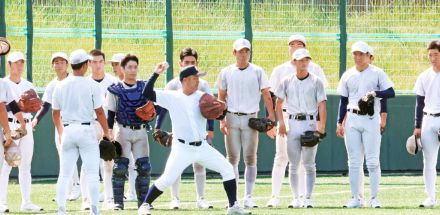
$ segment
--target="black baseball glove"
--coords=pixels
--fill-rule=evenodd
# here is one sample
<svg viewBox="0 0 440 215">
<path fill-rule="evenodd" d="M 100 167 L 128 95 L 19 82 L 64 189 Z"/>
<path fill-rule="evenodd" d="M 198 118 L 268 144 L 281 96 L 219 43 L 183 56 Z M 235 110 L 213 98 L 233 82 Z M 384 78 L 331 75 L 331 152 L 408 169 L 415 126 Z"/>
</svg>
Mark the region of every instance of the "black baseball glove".
<svg viewBox="0 0 440 215">
<path fill-rule="evenodd" d="M 275 126 L 275 122 L 270 120 L 271 119 L 265 118 L 250 118 L 248 122 L 248 126 L 251 128 L 256 130 L 260 132 L 266 132 L 270 130 Z"/>
<path fill-rule="evenodd" d="M 158 130 L 159 131 L 155 131 L 152 136 L 153 136 L 153 139 L 158 143 L 166 147 L 171 147 L 172 143 L 172 138 L 173 140 L 172 133 L 164 131 Z"/>
<path fill-rule="evenodd" d="M 108 139 L 104 138 L 105 139 L 100 140 L 99 145 L 100 153 L 100 157 L 105 161 L 109 161 L 113 160 L 116 156 L 116 148 L 114 144 L 110 141 Z"/>
<path fill-rule="evenodd" d="M 113 146 L 114 144 L 116 154 L 115 158 L 117 158 L 121 157 L 122 153 L 122 147 L 120 143 L 118 141 L 114 140 L 113 142 L 112 140 Z"/>
<path fill-rule="evenodd" d="M 321 142 L 324 137 L 326 136 L 326 133 L 323 134 L 317 131 L 307 131 L 302 135 L 300 136 L 300 140 L 301 146 L 310 147 L 312 147 L 316 145 Z"/>
<path fill-rule="evenodd" d="M 374 114 L 374 97 L 373 95 L 368 93 L 369 94 L 367 94 L 361 98 L 360 99 L 358 102 L 359 109 L 361 112 L 362 113 L 370 115 L 368 116 L 373 116 Z"/>
</svg>

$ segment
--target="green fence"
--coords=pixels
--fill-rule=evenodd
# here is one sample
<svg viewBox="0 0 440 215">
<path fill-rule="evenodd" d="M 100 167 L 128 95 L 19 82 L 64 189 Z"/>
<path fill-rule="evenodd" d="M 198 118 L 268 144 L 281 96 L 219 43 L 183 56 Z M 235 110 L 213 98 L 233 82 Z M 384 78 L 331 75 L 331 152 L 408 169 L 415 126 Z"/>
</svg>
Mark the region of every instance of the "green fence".
<svg viewBox="0 0 440 215">
<path fill-rule="evenodd" d="M 51 0 L 1 0 L 0 5 L 0 37 L 6 34 L 13 44 L 13 49 L 27 52 L 27 78 L 41 89 L 54 77 L 50 63 L 50 55 L 57 51 L 69 52 L 78 48 L 89 50 L 96 47 L 103 49 L 109 59 L 113 53 L 129 52 L 139 55 L 141 60 L 141 77 L 145 78 L 157 62 L 166 60 L 178 69 L 178 53 L 182 48 L 190 46 L 196 48 L 200 54 L 200 67 L 209 74 L 206 78 L 213 88 L 219 70 L 235 61 L 232 55 L 232 41 L 240 37 L 245 37 L 253 41 L 253 62 L 263 67 L 269 74 L 274 67 L 289 59 L 287 48 L 287 39 L 293 32 L 305 35 L 314 60 L 323 67 L 330 84 L 330 89 L 335 89 L 341 72 L 353 65 L 349 49 L 352 41 L 363 40 L 371 44 L 375 50 L 375 64 L 385 69 L 395 83 L 397 91 L 406 93 L 410 91 L 418 74 L 430 65 L 426 57 L 425 45 L 428 41 L 440 38 L 438 17 L 440 9 L 440 3 L 436 0 L 396 0 L 392 1 L 372 0 L 175 0 L 73 0 L 66 1 Z M 179 71 L 169 68 L 167 79 Z M 4 59 L 0 75 L 5 76 Z M 161 86 L 165 85 L 165 78 L 161 78 Z M 109 64 L 107 70 L 111 71 Z"/>
</svg>

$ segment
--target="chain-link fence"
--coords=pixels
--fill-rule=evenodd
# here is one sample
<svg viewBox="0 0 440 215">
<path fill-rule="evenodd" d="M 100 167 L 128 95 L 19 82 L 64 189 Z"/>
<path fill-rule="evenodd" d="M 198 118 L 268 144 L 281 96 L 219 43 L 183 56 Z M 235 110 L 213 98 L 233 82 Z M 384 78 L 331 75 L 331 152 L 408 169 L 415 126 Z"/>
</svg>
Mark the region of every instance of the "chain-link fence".
<svg viewBox="0 0 440 215">
<path fill-rule="evenodd" d="M 174 71 L 168 71 L 176 76 L 179 70 L 179 51 L 186 47 L 194 47 L 199 53 L 199 66 L 209 74 L 205 77 L 213 89 L 218 72 L 224 67 L 233 63 L 232 44 L 235 39 L 245 37 L 252 40 L 253 48 L 252 62 L 261 66 L 270 74 L 273 68 L 289 59 L 288 53 L 287 38 L 294 33 L 303 34 L 307 39 L 307 47 L 311 52 L 313 61 L 321 65 L 329 81 L 331 91 L 336 88 L 341 70 L 354 66 L 349 49 L 353 41 L 363 40 L 369 43 L 375 50 L 375 59 L 374 64 L 385 69 L 394 82 L 397 90 L 404 92 L 410 91 L 418 74 L 430 66 L 426 56 L 426 43 L 431 40 L 440 38 L 438 17 L 440 13 L 440 3 L 436 0 L 395 0 L 391 1 L 371 0 L 178 0 L 76 0 L 69 1 L 48 0 L 5 0 L 4 6 L 6 26 L 0 26 L 6 29 L 6 35 L 13 44 L 13 49 L 26 52 L 31 60 L 32 79 L 35 85 L 41 88 L 55 76 L 51 68 L 50 55 L 57 51 L 69 52 L 78 48 L 89 50 L 96 47 L 101 48 L 106 54 L 107 61 L 115 53 L 133 53 L 140 56 L 140 78 L 147 78 L 155 64 L 164 60 L 173 58 Z M 26 14 L 30 9 L 32 13 L 30 24 Z M 157 86 L 163 87 L 166 81 L 163 77 Z M 111 74 L 111 68 L 108 64 L 106 70 Z M 33 53 L 29 52 L 31 44 Z"/>
</svg>

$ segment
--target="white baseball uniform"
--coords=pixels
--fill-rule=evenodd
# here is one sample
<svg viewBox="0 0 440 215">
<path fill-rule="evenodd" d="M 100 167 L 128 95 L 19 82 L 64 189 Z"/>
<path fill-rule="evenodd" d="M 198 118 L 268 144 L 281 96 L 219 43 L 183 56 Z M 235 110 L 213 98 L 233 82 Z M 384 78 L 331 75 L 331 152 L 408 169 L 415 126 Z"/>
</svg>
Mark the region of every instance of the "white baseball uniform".
<svg viewBox="0 0 440 215">
<path fill-rule="evenodd" d="M 431 67 L 419 75 L 415 84 L 414 90 L 416 95 L 425 97 L 424 101 L 425 105 L 423 109 L 424 114 L 423 116 L 421 128 L 421 139 L 423 155 L 423 160 L 424 164 L 423 173 L 425 185 L 426 196 L 435 202 L 436 198 L 436 179 L 437 173 L 436 169 L 439 146 L 439 141 L 438 132 L 440 129 L 440 118 L 435 114 L 440 114 L 440 73 L 434 71 L 432 67 Z"/>
<path fill-rule="evenodd" d="M 271 181 L 272 179 L 272 197 L 277 198 L 280 196 L 281 185 L 284 178 L 285 172 L 288 162 L 286 138 L 278 135 L 276 137 L 276 152 L 275 154 Z M 293 75 L 296 73 L 296 66 L 290 61 L 288 61 L 274 68 L 269 80 L 271 91 L 274 92 L 284 79 Z M 328 86 L 328 82 L 322 68 L 317 64 L 311 61 L 309 62 L 308 68 L 308 72 L 315 75 L 319 77 L 323 83 L 325 88 L 329 87 Z M 284 121 L 288 122 L 288 115 L 286 112 L 287 106 L 286 102 L 284 102 L 283 107 L 283 111 Z M 299 177 L 299 183 L 300 195 L 305 192 L 300 189 L 304 188 L 304 182 L 302 179 L 305 177 Z M 300 164 L 299 174 L 304 173 L 303 169 Z M 286 122 L 286 128 L 288 131 L 288 124 Z"/>
<path fill-rule="evenodd" d="M 265 71 L 259 66 L 249 63 L 249 66 L 242 71 L 234 64 L 222 69 L 218 76 L 217 83 L 217 87 L 221 90 L 227 90 L 226 102 L 228 107 L 228 111 L 226 118 L 229 134 L 225 136 L 225 142 L 227 154 L 227 158 L 234 168 L 234 172 L 238 181 L 239 177 L 238 166 L 240 159 L 241 148 L 243 148 L 243 152 L 245 167 L 245 182 L 246 186 L 245 193 L 245 200 L 251 198 L 257 174 L 257 166 L 258 132 L 248 126 L 248 122 L 249 118 L 257 117 L 259 109 L 259 104 L 261 97 L 261 91 L 269 87 L 269 82 Z"/>
<path fill-rule="evenodd" d="M 97 142 L 96 129 L 92 126 L 95 119 L 95 109 L 102 107 L 103 102 L 99 87 L 97 83 L 85 77 L 79 76 L 70 76 L 61 82 L 56 86 L 53 94 L 52 107 L 53 110 L 60 110 L 62 121 L 64 127 L 61 139 L 61 165 L 57 185 L 57 202 L 59 207 L 65 207 L 66 200 L 65 195 L 67 186 L 78 158 L 80 155 L 83 162 L 84 176 L 87 181 L 87 186 L 88 190 L 82 193 L 87 195 L 91 202 L 91 206 L 97 208 L 99 200 L 99 170 L 100 156 L 99 147 Z"/>
<path fill-rule="evenodd" d="M 8 84 L 4 79 L 0 79 L 0 103 L 4 103 L 6 105 L 13 101 L 14 99 L 14 95 L 13 95 L 9 85 Z M 4 137 L 3 133 L 0 133 L 0 172 L 1 172 L 4 159 L 4 144 L 3 146 Z M 0 124 L 0 131 L 3 131 L 3 128 Z M 8 114 L 6 113 L 0 113 L 3 114 Z"/>
<path fill-rule="evenodd" d="M 298 181 L 300 176 L 298 176 L 298 170 L 301 158 L 305 169 L 306 175 L 306 187 L 305 198 L 310 199 L 316 179 L 316 167 L 315 158 L 317 150 L 317 144 L 313 147 L 302 147 L 300 143 L 300 136 L 306 131 L 316 131 L 316 121 L 318 113 L 318 106 L 321 101 L 327 101 L 324 84 L 318 76 L 309 73 L 305 79 L 298 79 L 297 75 L 292 75 L 284 79 L 274 93 L 278 98 L 282 99 L 287 107 L 287 110 L 285 115 L 287 119 L 285 122 L 289 128 L 296 128 L 294 129 L 289 129 L 287 137 L 287 152 L 290 165 L 290 184 L 295 198 L 299 199 L 299 192 Z"/>
<path fill-rule="evenodd" d="M 359 185 L 361 167 L 364 158 L 362 155 L 364 152 L 370 180 L 371 199 L 377 198 L 378 192 L 379 182 L 381 174 L 379 157 L 380 153 L 381 134 L 380 133 L 380 98 L 375 97 L 374 116 L 362 115 L 354 112 L 359 111 L 358 102 L 361 97 L 372 91 L 382 91 L 394 86 L 392 82 L 383 70 L 370 64 L 364 71 L 358 71 L 355 66 L 349 69 L 341 77 L 337 91 L 340 95 L 348 98 L 347 112 L 345 124 L 345 133 L 344 138 L 348 156 L 349 171 L 350 185 L 353 198 L 359 197 Z"/>
<path fill-rule="evenodd" d="M 32 113 L 23 113 L 26 124 L 27 135 L 18 140 L 13 141 L 19 146 L 21 153 L 21 162 L 18 167 L 19 171 L 19 175 L 20 187 L 22 195 L 22 205 L 31 204 L 31 198 L 30 200 L 32 178 L 31 177 L 31 164 L 33 155 L 34 143 L 31 121 L 32 117 Z M 12 91 L 17 103 L 19 102 L 18 96 L 27 90 L 32 89 L 36 90 L 32 83 L 24 79 L 23 79 L 18 83 L 11 81 L 9 76 L 3 79 L 8 84 Z M 7 194 L 9 177 L 12 167 L 5 163 L 3 166 L 0 176 L 0 190 L 3 190 L 0 193 L 0 204 L 7 205 Z M 9 110 L 8 115 L 9 124 L 12 131 L 20 127 L 20 124 L 17 120 L 13 113 Z"/>
</svg>

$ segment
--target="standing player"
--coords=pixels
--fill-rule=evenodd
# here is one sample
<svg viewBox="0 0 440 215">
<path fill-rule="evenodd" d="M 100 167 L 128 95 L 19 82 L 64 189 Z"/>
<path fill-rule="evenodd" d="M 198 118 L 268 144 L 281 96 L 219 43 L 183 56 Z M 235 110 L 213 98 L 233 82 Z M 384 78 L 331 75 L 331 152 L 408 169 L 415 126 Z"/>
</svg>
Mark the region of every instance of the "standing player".
<svg viewBox="0 0 440 215">
<path fill-rule="evenodd" d="M 56 77 L 49 83 L 45 89 L 42 99 L 43 105 L 42 103 L 42 108 L 35 116 L 32 121 L 32 126 L 34 130 L 38 124 L 50 109 L 52 101 L 52 97 L 54 89 L 58 83 L 66 78 L 69 74 L 67 70 L 68 68 L 68 57 L 65 53 L 61 52 L 57 52 L 52 55 L 51 59 L 52 67 L 56 73 Z M 70 192 L 71 193 L 67 195 L 67 199 L 71 201 L 78 199 L 81 195 L 81 191 L 80 189 L 79 182 L 78 169 L 74 168 L 71 184 L 69 186 Z M 60 157 L 60 147 L 59 138 L 56 131 L 55 134 L 55 145 Z"/>
<path fill-rule="evenodd" d="M 204 93 L 197 90 L 199 85 L 199 77 L 204 73 L 200 73 L 195 66 L 191 66 L 183 68 L 179 76 L 182 86 L 182 90 L 176 91 L 167 91 L 153 90 L 154 84 L 158 77 L 165 69 L 165 64 L 159 64 L 156 68 L 154 73 L 149 80 L 144 91 L 144 95 L 150 100 L 154 101 L 162 107 L 167 109 L 170 113 L 173 137 L 171 151 L 164 171 L 160 178 L 158 178 L 149 190 L 144 202 L 137 212 L 141 215 L 147 215 L 151 214 L 151 205 L 154 200 L 161 195 L 166 188 L 176 181 L 187 166 L 195 162 L 220 173 L 223 179 L 223 184 L 229 200 L 228 214 L 251 214 L 242 209 L 239 205 L 237 199 L 237 182 L 231 165 L 220 153 L 207 143 L 206 138 L 207 134 L 206 129 L 207 120 L 201 114 L 199 106 L 199 100 Z"/>
<path fill-rule="evenodd" d="M 113 55 L 110 61 L 113 71 L 116 77 L 118 77 L 118 79 L 122 81 L 124 77 L 124 71 L 122 67 L 121 68 L 121 63 L 122 59 L 127 55 L 122 53 L 118 53 Z"/>
<path fill-rule="evenodd" d="M 115 140 L 121 144 L 122 148 L 122 155 L 115 160 L 112 179 L 114 199 L 114 210 L 124 210 L 124 205 L 123 201 L 124 197 L 124 187 L 126 175 L 128 171 L 129 158 L 132 154 L 135 161 L 137 176 L 135 182 L 135 187 L 138 200 L 138 207 L 140 206 L 145 197 L 149 187 L 151 166 L 149 156 L 149 145 L 147 131 L 148 122 L 141 119 L 135 114 L 136 108 L 143 106 L 147 102 L 142 93 L 146 83 L 137 79 L 139 59 L 134 55 L 129 54 L 121 60 L 121 65 L 124 70 L 124 80 L 108 87 L 108 92 L 106 100 L 106 107 L 108 110 L 108 123 L 111 129 L 116 123 L 117 131 L 115 134 Z"/>
<path fill-rule="evenodd" d="M 420 74 L 416 81 L 414 89 L 417 97 L 416 104 L 416 113 L 414 134 L 417 138 L 421 137 L 424 164 L 423 173 L 424 180 L 427 197 L 420 205 L 420 207 L 433 207 L 437 206 L 436 195 L 436 176 L 437 178 L 436 168 L 439 148 L 440 134 L 440 104 L 438 100 L 440 97 L 439 91 L 440 87 L 440 40 L 434 40 L 429 43 L 427 48 L 428 54 L 428 58 L 432 66 Z"/>
<path fill-rule="evenodd" d="M 281 187 L 285 175 L 285 171 L 288 163 L 286 137 L 278 135 L 276 137 L 276 150 L 272 172 L 272 176 L 271 180 L 272 184 L 272 194 L 270 199 L 267 203 L 267 207 L 277 207 L 280 201 L 279 199 Z M 288 40 L 288 49 L 291 60 L 288 61 L 274 68 L 270 78 L 271 94 L 273 94 L 284 78 L 294 75 L 296 71 L 296 67 L 294 63 L 294 59 L 292 57 L 293 53 L 298 49 L 306 47 L 306 40 L 304 36 L 295 34 L 290 36 Z M 310 61 L 308 65 L 307 71 L 319 77 L 323 83 L 325 88 L 327 89 L 328 83 L 322 68 L 317 64 L 311 61 Z M 300 198 L 304 197 L 304 184 L 305 174 L 304 167 L 301 160 L 298 170 L 298 186 Z M 286 112 L 287 108 L 287 104 L 284 104 L 283 109 L 284 121 L 288 121 L 289 116 Z M 287 122 L 286 127 L 288 131 L 289 126 Z M 293 205 L 289 205 L 289 207 L 293 207 Z"/>
<path fill-rule="evenodd" d="M 241 148 L 243 148 L 243 154 L 245 166 L 245 191 L 244 206 L 247 208 L 256 208 L 257 206 L 252 198 L 252 194 L 257 174 L 256 160 L 258 145 L 258 132 L 248 126 L 248 119 L 257 117 L 261 95 L 263 96 L 265 106 L 268 111 L 268 118 L 273 121 L 275 119 L 272 101 L 269 90 L 269 83 L 266 74 L 262 68 L 249 62 L 251 53 L 251 45 L 249 41 L 245 39 L 237 39 L 233 45 L 233 53 L 237 62 L 223 69 L 218 76 L 217 85 L 219 93 L 219 100 L 227 102 L 228 112 L 225 119 L 220 122 L 220 130 L 225 136 L 225 141 L 228 161 L 233 165 L 237 181 L 239 177 L 238 166 L 240 159 Z M 275 135 L 275 127 L 267 133 L 272 139 Z"/>
<path fill-rule="evenodd" d="M 0 171 L 1 171 L 4 158 L 4 148 L 7 148 L 12 142 L 11 134 L 11 130 L 8 121 L 8 116 L 6 106 L 9 102 L 15 101 L 13 98 L 11 89 L 10 89 L 8 84 L 2 79 L 0 79 L 0 133 Z M 0 212 L 5 212 L 2 206 L 0 206 Z"/>
<path fill-rule="evenodd" d="M 93 121 L 97 120 L 101 126 L 103 132 L 103 136 L 112 139 L 107 124 L 104 111 L 102 108 L 102 98 L 99 87 L 97 83 L 84 76 L 87 71 L 90 57 L 83 49 L 72 51 L 70 57 L 70 61 L 73 71 L 73 75 L 67 78 L 56 86 L 53 95 L 52 106 L 54 123 L 58 134 L 61 139 L 61 161 L 60 172 L 57 184 L 57 192 L 58 214 L 62 215 L 66 214 L 66 203 L 65 194 L 68 182 L 69 182 L 79 156 L 81 156 L 85 174 L 83 177 L 87 178 L 87 192 L 82 192 L 87 195 L 91 202 L 91 207 L 90 214 L 95 215 L 99 214 L 98 204 L 99 200 L 99 170 L 100 154 L 96 136 L 96 130 L 92 125 Z"/>
<path fill-rule="evenodd" d="M 193 163 L 194 179 L 196 184 L 197 200 L 196 206 L 199 208 L 204 209 L 212 208 L 213 206 L 206 201 L 204 195 L 205 186 L 206 180 L 206 169 L 198 163 Z M 184 48 L 180 53 L 180 60 L 179 64 L 181 69 L 188 66 L 198 66 L 198 54 L 195 49 L 189 48 Z M 180 202 L 179 193 L 180 189 L 181 177 L 178 178 L 171 187 L 171 194 L 172 200 L 170 203 L 170 209 L 180 209 Z M 176 91 L 181 89 L 182 85 L 179 78 L 177 77 L 166 84 L 165 90 L 172 90 Z M 211 145 L 214 135 L 214 120 L 208 120 L 207 140 Z M 160 130 L 161 125 L 166 115 L 167 111 L 166 109 L 161 108 L 158 115 L 155 128 L 158 130 Z M 198 90 L 207 93 L 211 94 L 210 88 L 208 82 L 200 78 L 199 81 Z"/>
<path fill-rule="evenodd" d="M 381 137 L 380 132 L 379 100 L 383 98 L 392 98 L 395 94 L 393 88 L 393 84 L 383 70 L 375 66 L 369 64 L 370 60 L 369 46 L 364 42 L 357 42 L 352 45 L 352 54 L 355 66 L 346 71 L 341 77 L 337 91 L 341 96 L 336 134 L 340 137 L 344 136 L 348 157 L 350 186 L 352 194 L 352 199 L 343 207 L 352 208 L 362 207 L 361 199 L 359 197 L 359 185 L 361 166 L 364 158 L 362 155 L 364 151 L 367 167 L 369 172 L 371 196 L 370 201 L 370 206 L 378 209 L 381 205 L 378 196 L 379 179 L 381 174 L 379 157 Z M 371 94 L 374 98 L 374 114 L 371 116 L 359 109 L 358 102 L 362 97 Z M 345 125 L 342 124 L 345 119 Z"/>
<path fill-rule="evenodd" d="M 279 119 L 279 136 L 287 136 L 287 152 L 290 164 L 290 185 L 294 195 L 294 198 L 290 206 L 297 208 L 302 206 L 302 200 L 300 200 L 298 182 L 299 178 L 304 176 L 298 174 L 298 169 L 301 159 L 302 159 L 306 174 L 306 186 L 304 202 L 304 208 L 310 208 L 314 207 L 311 197 L 316 178 L 316 166 L 315 159 L 318 146 L 308 147 L 302 147 L 300 141 L 300 136 L 307 131 L 313 131 L 317 130 L 319 133 L 324 134 L 327 115 L 326 108 L 326 97 L 324 84 L 319 77 L 308 72 L 309 65 L 311 58 L 309 51 L 303 48 L 296 50 L 292 56 L 294 64 L 296 68 L 296 74 L 284 79 L 276 90 L 275 95 L 277 96 L 276 107 L 277 118 Z M 287 132 L 285 124 L 289 124 L 289 128 L 293 128 Z M 287 122 L 284 121 L 286 113 L 289 116 Z M 283 109 L 287 103 L 287 109 L 284 115 Z M 320 121 L 316 121 L 319 113 Z"/>
<path fill-rule="evenodd" d="M 31 192 L 31 185 L 32 181 L 31 172 L 31 167 L 34 145 L 33 135 L 31 121 L 32 117 L 32 113 L 23 113 L 25 127 L 27 131 L 27 135 L 16 141 L 17 144 L 21 152 L 21 162 L 18 167 L 19 171 L 19 180 L 22 197 L 21 211 L 42 211 L 42 208 L 32 203 L 30 198 Z M 23 53 L 19 52 L 11 52 L 8 56 L 8 65 L 10 69 L 10 75 L 4 79 L 8 84 L 16 96 L 20 96 L 26 91 L 31 89 L 36 90 L 32 83 L 21 78 L 24 68 L 25 59 Z M 0 177 L 0 201 L 0 206 L 7 209 L 7 194 L 9 177 L 12 167 L 5 163 L 3 166 Z M 14 115 L 12 109 L 8 113 L 8 119 L 10 128 L 13 130 L 20 126 L 22 126 Z M 16 102 L 18 102 L 17 98 Z"/>
</svg>

